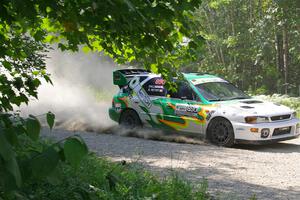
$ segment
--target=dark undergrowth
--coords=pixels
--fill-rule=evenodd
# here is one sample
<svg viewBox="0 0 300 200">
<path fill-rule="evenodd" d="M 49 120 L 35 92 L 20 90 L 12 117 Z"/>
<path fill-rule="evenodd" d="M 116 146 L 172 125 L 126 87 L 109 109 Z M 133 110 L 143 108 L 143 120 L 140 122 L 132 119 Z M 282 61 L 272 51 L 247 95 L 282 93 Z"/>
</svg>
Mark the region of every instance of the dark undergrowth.
<svg viewBox="0 0 300 200">
<path fill-rule="evenodd" d="M 81 163 L 80 167 L 75 169 L 66 164 L 61 165 L 57 173 L 56 179 L 37 182 L 30 182 L 23 186 L 20 192 L 23 200 L 25 198 L 33 200 L 59 200 L 66 199 L 79 200 L 114 199 L 148 199 L 160 199 L 164 200 L 169 199 L 174 199 L 178 200 L 183 199 L 195 199 L 199 200 L 206 199 L 211 199 L 207 192 L 207 184 L 205 180 L 197 185 L 192 184 L 175 174 L 165 178 L 161 179 L 143 169 L 142 166 L 135 163 L 128 163 L 124 162 L 116 163 L 98 157 L 93 154 L 89 154 Z"/>
</svg>

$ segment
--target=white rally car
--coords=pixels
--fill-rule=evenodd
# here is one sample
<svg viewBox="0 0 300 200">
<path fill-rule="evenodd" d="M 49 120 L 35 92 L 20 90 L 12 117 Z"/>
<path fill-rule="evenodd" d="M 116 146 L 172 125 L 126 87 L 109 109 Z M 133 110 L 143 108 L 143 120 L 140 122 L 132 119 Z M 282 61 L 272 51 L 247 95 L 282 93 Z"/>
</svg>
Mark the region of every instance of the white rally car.
<svg viewBox="0 0 300 200">
<path fill-rule="evenodd" d="M 126 69 L 114 71 L 114 83 L 120 87 L 120 91 L 113 97 L 112 106 L 109 110 L 110 118 L 123 125 L 131 127 L 138 126 L 144 126 L 186 132 L 190 132 L 203 135 L 215 144 L 223 146 L 231 146 L 237 143 L 264 143 L 275 142 L 295 138 L 299 136 L 300 132 L 299 120 L 296 116 L 296 112 L 285 106 L 274 103 L 251 98 L 227 81 L 216 76 L 206 74 L 194 73 L 188 73 L 184 74 L 184 80 L 178 81 L 178 88 L 176 92 L 168 91 L 164 86 L 165 82 L 160 75 L 153 74 L 147 71 L 138 69 Z"/>
</svg>

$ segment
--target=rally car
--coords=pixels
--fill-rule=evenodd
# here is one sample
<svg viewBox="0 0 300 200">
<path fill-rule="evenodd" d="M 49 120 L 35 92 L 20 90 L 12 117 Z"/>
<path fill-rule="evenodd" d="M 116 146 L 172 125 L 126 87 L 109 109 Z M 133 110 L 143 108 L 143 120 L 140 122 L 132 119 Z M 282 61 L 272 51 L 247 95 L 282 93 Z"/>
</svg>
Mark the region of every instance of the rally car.
<svg viewBox="0 0 300 200">
<path fill-rule="evenodd" d="M 109 114 L 111 119 L 129 128 L 140 126 L 151 127 L 175 131 L 190 132 L 197 134 L 202 134 L 213 143 L 222 146 L 230 147 L 236 143 L 259 143 L 275 142 L 295 138 L 300 135 L 300 123 L 296 116 L 296 112 L 285 106 L 270 102 L 254 99 L 244 93 L 228 81 L 214 75 L 197 73 L 183 73 L 183 80 L 174 78 L 177 84 L 177 90 L 172 90 L 168 91 L 165 87 L 165 82 L 160 75 L 154 74 L 142 69 L 122 69 L 113 72 L 113 81 L 120 89 L 117 95 L 113 96 L 112 106 L 109 110 Z"/>
</svg>

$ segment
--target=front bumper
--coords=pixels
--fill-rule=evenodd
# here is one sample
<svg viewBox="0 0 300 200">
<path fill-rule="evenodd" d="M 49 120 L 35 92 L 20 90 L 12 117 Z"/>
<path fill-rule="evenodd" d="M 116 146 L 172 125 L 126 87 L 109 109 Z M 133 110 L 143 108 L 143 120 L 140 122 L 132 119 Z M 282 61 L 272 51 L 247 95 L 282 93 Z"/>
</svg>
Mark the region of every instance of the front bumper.
<svg viewBox="0 0 300 200">
<path fill-rule="evenodd" d="M 300 130 L 299 126 L 297 129 L 297 123 L 299 123 L 300 121 L 299 119 L 292 119 L 290 120 L 275 122 L 265 123 L 251 124 L 236 122 L 232 123 L 235 135 L 235 139 L 237 143 L 247 143 L 247 141 L 253 141 L 253 143 L 271 143 L 286 140 L 295 138 L 299 136 L 300 134 Z M 291 127 L 290 132 L 285 134 L 279 135 L 273 135 L 275 129 L 281 128 L 285 128 L 283 127 Z M 261 130 L 266 128 L 269 129 L 270 133 L 268 137 L 264 138 L 261 137 Z M 259 130 L 256 132 L 251 132 L 250 129 L 254 128 Z"/>
</svg>

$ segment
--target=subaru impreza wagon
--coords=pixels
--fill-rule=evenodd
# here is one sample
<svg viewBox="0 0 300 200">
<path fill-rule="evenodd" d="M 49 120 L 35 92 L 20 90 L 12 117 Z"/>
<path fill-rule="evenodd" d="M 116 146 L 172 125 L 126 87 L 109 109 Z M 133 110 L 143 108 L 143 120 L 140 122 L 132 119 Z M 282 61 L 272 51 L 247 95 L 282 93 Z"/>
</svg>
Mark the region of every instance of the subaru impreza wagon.
<svg viewBox="0 0 300 200">
<path fill-rule="evenodd" d="M 165 87 L 165 81 L 161 76 L 142 69 L 123 69 L 114 71 L 113 76 L 113 80 L 114 84 L 119 86 L 120 90 L 113 98 L 112 105 L 109 109 L 110 118 L 120 124 L 130 128 L 143 126 L 184 132 L 191 132 L 197 134 L 201 134 L 215 144 L 229 147 L 237 143 L 253 143 L 257 144 L 282 141 L 298 137 L 300 133 L 299 119 L 297 119 L 295 111 L 285 106 L 274 103 L 251 98 L 228 81 L 214 75 L 197 73 L 183 73 L 183 80 L 174 79 L 177 84 L 177 88 L 176 92 L 169 90 Z"/>
</svg>

